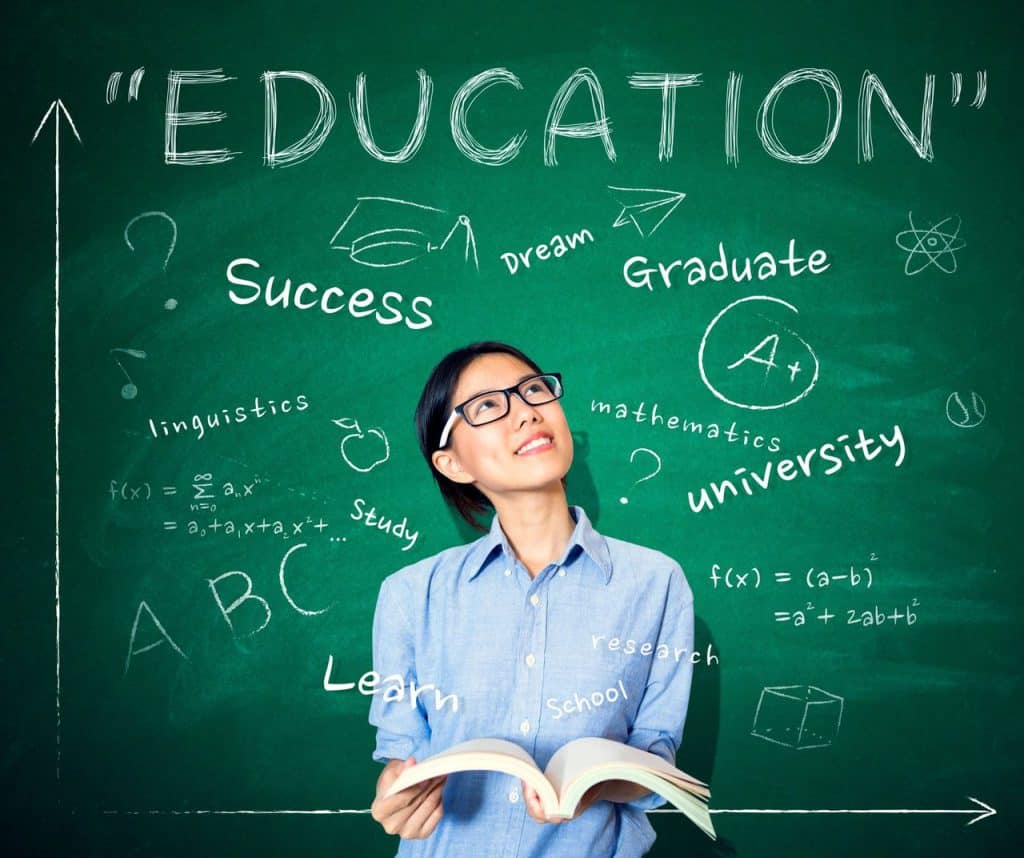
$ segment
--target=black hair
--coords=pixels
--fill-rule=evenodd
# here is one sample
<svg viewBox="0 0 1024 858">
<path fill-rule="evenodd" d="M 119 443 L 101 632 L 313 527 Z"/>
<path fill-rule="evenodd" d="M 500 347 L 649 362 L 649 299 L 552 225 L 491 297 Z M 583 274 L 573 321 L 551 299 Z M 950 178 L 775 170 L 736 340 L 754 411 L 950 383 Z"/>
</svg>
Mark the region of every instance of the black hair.
<svg viewBox="0 0 1024 858">
<path fill-rule="evenodd" d="M 476 517 L 493 509 L 493 505 L 479 489 L 472 485 L 454 482 L 438 471 L 432 461 L 432 455 L 438 448 L 441 433 L 453 406 L 452 397 L 462 371 L 476 358 L 488 354 L 503 353 L 518 359 L 539 374 L 544 372 L 534 361 L 515 347 L 497 341 L 480 341 L 455 350 L 446 355 L 433 369 L 424 387 L 415 412 L 415 420 L 420 449 L 445 500 L 453 506 L 462 519 L 477 530 L 486 531 L 486 527 Z"/>
</svg>

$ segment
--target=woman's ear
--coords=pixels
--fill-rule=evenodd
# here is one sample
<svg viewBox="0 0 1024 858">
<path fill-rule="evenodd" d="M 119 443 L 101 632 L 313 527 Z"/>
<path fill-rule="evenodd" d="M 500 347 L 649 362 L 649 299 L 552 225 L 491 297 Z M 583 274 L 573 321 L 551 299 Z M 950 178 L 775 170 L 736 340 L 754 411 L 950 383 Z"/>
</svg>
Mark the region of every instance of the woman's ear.
<svg viewBox="0 0 1024 858">
<path fill-rule="evenodd" d="M 464 484 L 472 483 L 474 479 L 469 473 L 463 470 L 456 455 L 449 449 L 443 449 L 434 452 L 431 457 L 432 463 L 438 471 L 453 482 Z"/>
</svg>

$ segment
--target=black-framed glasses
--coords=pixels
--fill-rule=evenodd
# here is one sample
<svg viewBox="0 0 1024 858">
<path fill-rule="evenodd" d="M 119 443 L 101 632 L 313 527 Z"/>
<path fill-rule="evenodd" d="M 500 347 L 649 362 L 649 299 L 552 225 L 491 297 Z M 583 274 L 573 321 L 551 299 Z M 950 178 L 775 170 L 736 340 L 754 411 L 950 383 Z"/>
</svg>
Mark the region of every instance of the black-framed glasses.
<svg viewBox="0 0 1024 858">
<path fill-rule="evenodd" d="M 509 413 L 511 405 L 511 395 L 515 395 L 528 405 L 535 406 L 546 404 L 561 398 L 564 392 L 560 373 L 544 373 L 529 377 L 508 388 L 482 392 L 454 407 L 442 431 L 438 449 L 444 449 L 456 419 L 460 417 L 471 426 L 481 426 L 502 419 Z"/>
</svg>

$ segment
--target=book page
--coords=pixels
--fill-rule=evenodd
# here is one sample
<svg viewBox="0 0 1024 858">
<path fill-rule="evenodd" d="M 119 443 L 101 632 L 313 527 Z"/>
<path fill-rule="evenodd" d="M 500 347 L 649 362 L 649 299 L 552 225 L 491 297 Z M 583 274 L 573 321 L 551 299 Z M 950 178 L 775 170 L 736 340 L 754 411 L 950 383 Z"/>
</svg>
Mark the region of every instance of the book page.
<svg viewBox="0 0 1024 858">
<path fill-rule="evenodd" d="M 431 778 L 461 771 L 496 771 L 519 777 L 529 783 L 538 791 L 545 808 L 551 808 L 552 815 L 557 805 L 557 797 L 554 789 L 544 776 L 528 753 L 510 741 L 498 739 L 477 739 L 460 743 L 421 762 L 402 772 L 386 793 L 386 798 L 404 789 Z"/>
<path fill-rule="evenodd" d="M 595 737 L 572 740 L 556 752 L 549 761 L 545 774 L 559 795 L 563 795 L 571 786 L 573 782 L 589 772 L 610 767 L 631 767 L 653 772 L 671 781 L 681 788 L 705 797 L 709 795 L 706 785 L 671 765 L 656 755 L 613 740 Z"/>
<path fill-rule="evenodd" d="M 673 783 L 646 769 L 628 765 L 620 766 L 612 764 L 584 774 L 569 784 L 565 793 L 561 795 L 560 814 L 568 816 L 572 814 L 584 794 L 591 786 L 606 779 L 632 781 L 665 798 L 712 839 L 717 839 L 708 808 L 704 800 L 678 787 Z"/>
</svg>

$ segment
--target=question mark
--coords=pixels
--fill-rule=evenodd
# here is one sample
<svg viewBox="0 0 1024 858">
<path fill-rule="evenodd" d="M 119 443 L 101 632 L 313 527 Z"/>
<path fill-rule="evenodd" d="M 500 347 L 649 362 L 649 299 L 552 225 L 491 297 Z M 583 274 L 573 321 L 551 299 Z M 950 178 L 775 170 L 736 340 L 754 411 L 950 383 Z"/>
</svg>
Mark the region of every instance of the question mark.
<svg viewBox="0 0 1024 858">
<path fill-rule="evenodd" d="M 650 455 L 654 458 L 656 467 L 654 471 L 638 480 L 634 482 L 630 488 L 631 489 L 641 482 L 651 479 L 659 473 L 662 465 L 660 456 L 652 450 L 645 448 L 638 448 L 633 450 L 630 456 L 630 462 L 632 463 L 638 453 L 646 453 Z M 627 495 L 620 497 L 620 503 L 625 504 L 629 503 Z"/>
<path fill-rule="evenodd" d="M 177 227 L 175 221 L 164 211 L 149 211 L 140 214 L 133 218 L 126 226 L 124 230 L 124 238 L 128 247 L 134 252 L 135 248 L 129 237 L 129 232 L 132 226 L 141 219 L 152 217 L 159 217 L 168 221 L 172 231 L 170 244 L 163 265 L 163 269 L 166 273 L 167 266 L 175 248 L 177 239 Z M 172 297 L 164 302 L 164 307 L 169 310 L 176 308 L 178 301 Z"/>
</svg>

